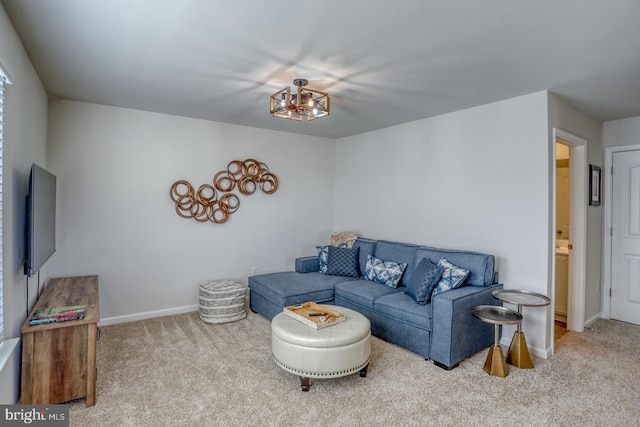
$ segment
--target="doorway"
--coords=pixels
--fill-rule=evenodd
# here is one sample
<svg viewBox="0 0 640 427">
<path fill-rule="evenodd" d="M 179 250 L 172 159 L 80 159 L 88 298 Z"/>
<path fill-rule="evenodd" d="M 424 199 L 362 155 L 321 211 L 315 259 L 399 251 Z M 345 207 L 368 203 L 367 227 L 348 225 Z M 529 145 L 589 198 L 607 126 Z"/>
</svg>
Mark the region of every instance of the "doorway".
<svg viewBox="0 0 640 427">
<path fill-rule="evenodd" d="M 555 145 L 556 155 L 556 206 L 555 210 L 556 224 L 555 255 L 555 291 L 553 296 L 555 301 L 554 308 L 554 342 L 567 333 L 568 298 L 569 270 L 569 261 L 572 249 L 570 232 L 571 218 L 571 191 L 570 170 L 571 166 L 570 151 L 570 146 L 557 141 Z"/>
<path fill-rule="evenodd" d="M 609 202 L 605 204 L 605 225 L 604 242 L 604 291 L 602 295 L 602 317 L 620 320 L 640 325 L 640 245 L 640 145 L 620 147 L 610 147 L 605 150 L 605 171 L 609 172 L 610 180 L 605 180 Z"/>
<path fill-rule="evenodd" d="M 553 142 L 567 147 L 570 165 L 568 169 L 569 183 L 569 220 L 563 233 L 568 233 L 567 250 L 570 254 L 567 261 L 566 329 L 580 332 L 584 330 L 585 279 L 586 273 L 586 202 L 587 198 L 586 163 L 586 155 L 587 141 L 583 139 L 560 129 L 553 128 Z M 555 166 L 552 173 L 553 177 L 553 227 L 550 237 L 552 243 L 552 278 L 549 293 L 552 297 L 552 317 L 555 321 L 555 314 L 557 302 L 555 297 L 557 284 L 555 276 L 558 267 L 555 255 L 558 226 L 555 213 L 557 208 L 556 197 L 556 185 L 558 178 Z M 555 322 L 551 320 L 549 335 L 555 337 Z M 553 165 L 556 164 L 557 156 L 555 148 L 553 154 Z M 552 351 L 554 339 L 552 337 L 551 343 Z"/>
</svg>

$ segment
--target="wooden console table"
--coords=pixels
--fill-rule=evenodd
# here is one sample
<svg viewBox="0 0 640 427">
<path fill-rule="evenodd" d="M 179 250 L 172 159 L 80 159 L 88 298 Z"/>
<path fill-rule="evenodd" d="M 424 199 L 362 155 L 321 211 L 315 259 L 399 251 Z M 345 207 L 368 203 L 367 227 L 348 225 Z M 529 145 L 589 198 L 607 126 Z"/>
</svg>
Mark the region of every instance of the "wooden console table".
<svg viewBox="0 0 640 427">
<path fill-rule="evenodd" d="M 86 406 L 94 406 L 96 401 L 96 358 L 97 324 L 99 320 L 99 305 L 98 276 L 84 276 L 51 279 L 24 323 L 22 330 L 21 404 L 55 404 L 86 397 Z M 77 305 L 86 305 L 84 319 L 29 326 L 29 320 L 34 311 L 53 307 Z"/>
</svg>

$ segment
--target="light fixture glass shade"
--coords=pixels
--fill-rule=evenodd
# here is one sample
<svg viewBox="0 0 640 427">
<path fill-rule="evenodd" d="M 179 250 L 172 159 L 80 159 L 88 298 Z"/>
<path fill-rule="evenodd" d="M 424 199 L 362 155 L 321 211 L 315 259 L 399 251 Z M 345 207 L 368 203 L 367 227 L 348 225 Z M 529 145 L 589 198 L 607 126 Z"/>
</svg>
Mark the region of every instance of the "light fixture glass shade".
<svg viewBox="0 0 640 427">
<path fill-rule="evenodd" d="M 330 98 L 327 93 L 311 89 L 305 88 L 307 81 L 303 79 L 297 79 L 293 81 L 297 88 L 297 92 L 292 95 L 289 87 L 288 87 L 272 95 L 270 99 L 270 113 L 275 117 L 299 121 L 306 117 L 308 121 L 327 116 L 330 114 Z"/>
</svg>

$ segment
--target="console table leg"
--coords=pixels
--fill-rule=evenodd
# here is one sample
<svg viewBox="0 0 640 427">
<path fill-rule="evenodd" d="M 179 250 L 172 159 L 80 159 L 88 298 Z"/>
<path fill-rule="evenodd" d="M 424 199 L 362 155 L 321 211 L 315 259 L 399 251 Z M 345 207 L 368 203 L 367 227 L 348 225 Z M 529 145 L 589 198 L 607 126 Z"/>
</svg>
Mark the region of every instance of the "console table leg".
<svg viewBox="0 0 640 427">
<path fill-rule="evenodd" d="M 97 335 L 97 324 L 90 324 L 88 327 L 88 333 L 87 340 L 88 344 L 87 359 L 86 405 L 87 407 L 94 406 L 96 402 L 96 385 L 97 369 L 96 365 L 97 351 L 96 347 Z"/>
</svg>

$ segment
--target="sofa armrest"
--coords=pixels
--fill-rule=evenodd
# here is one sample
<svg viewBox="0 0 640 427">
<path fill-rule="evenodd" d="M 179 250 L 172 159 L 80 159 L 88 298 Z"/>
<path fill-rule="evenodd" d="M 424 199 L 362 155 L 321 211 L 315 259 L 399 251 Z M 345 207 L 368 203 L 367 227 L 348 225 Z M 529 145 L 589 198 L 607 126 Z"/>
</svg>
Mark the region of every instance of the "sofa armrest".
<svg viewBox="0 0 640 427">
<path fill-rule="evenodd" d="M 309 256 L 307 257 L 301 257 L 296 259 L 295 264 L 295 271 L 299 273 L 303 273 L 318 272 L 319 270 L 319 256 Z"/>
<path fill-rule="evenodd" d="M 477 319 L 472 313 L 472 309 L 478 305 L 501 305 L 503 304 L 492 296 L 492 291 L 503 288 L 502 283 L 484 287 L 467 286 L 442 293 L 435 296 L 432 302 L 432 312 L 431 357 L 436 363 L 447 368 L 455 367 L 458 363 L 494 343 L 494 326 Z"/>
</svg>

